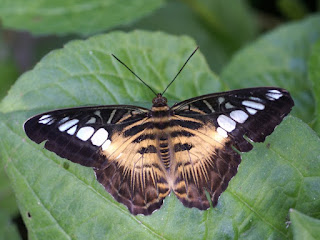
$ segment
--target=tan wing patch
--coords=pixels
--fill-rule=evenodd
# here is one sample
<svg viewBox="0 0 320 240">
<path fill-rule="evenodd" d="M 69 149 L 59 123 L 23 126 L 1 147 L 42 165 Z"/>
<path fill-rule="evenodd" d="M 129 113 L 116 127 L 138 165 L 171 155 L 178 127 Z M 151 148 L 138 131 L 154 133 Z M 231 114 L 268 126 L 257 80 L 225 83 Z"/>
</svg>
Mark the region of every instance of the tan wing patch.
<svg viewBox="0 0 320 240">
<path fill-rule="evenodd" d="M 111 138 L 111 143 L 109 147 L 102 151 L 102 154 L 107 160 L 100 169 L 96 169 L 97 179 L 116 200 L 126 205 L 131 213 L 149 215 L 155 210 L 161 207 L 164 198 L 173 190 L 176 195 L 183 204 L 188 207 L 196 207 L 203 210 L 210 207 L 210 203 L 206 196 L 206 190 L 209 194 L 214 207 L 215 206 L 221 193 L 225 190 L 231 178 L 236 174 L 238 165 L 240 162 L 240 155 L 231 148 L 230 139 L 219 134 L 216 129 L 210 122 L 197 129 L 185 128 L 179 125 L 168 127 L 165 131 L 170 132 L 188 131 L 190 136 L 179 135 L 168 139 L 171 156 L 170 164 L 167 170 L 164 164 L 161 160 L 157 138 L 158 131 L 153 128 L 144 128 L 129 136 L 125 136 L 124 132 L 128 129 L 136 126 L 140 126 L 151 120 L 146 118 L 129 126 L 121 132 L 114 133 Z M 137 141 L 143 135 L 149 135 L 154 137 L 146 140 Z M 177 119 L 185 121 L 191 121 L 190 118 L 178 116 L 171 120 Z M 200 124 L 203 122 L 193 119 L 191 120 Z"/>
<path fill-rule="evenodd" d="M 227 188 L 228 183 L 237 172 L 237 168 L 241 160 L 240 155 L 231 148 L 230 139 L 222 137 L 217 133 L 216 129 L 212 124 L 208 123 L 198 130 L 187 129 L 194 136 L 186 137 L 177 137 L 173 139 L 172 144 L 175 145 L 180 144 L 180 146 L 190 146 L 184 149 L 176 149 L 175 156 L 172 162 L 170 177 L 173 191 L 183 204 L 188 207 L 195 207 L 203 210 L 210 207 L 210 203 L 206 196 L 206 191 L 209 193 L 213 206 L 215 206 L 221 193 Z M 182 127 L 177 126 L 176 128 L 182 131 Z"/>
<path fill-rule="evenodd" d="M 111 145 L 105 150 L 101 152 L 107 160 L 101 169 L 96 170 L 97 179 L 116 200 L 126 205 L 131 213 L 149 215 L 156 209 L 160 208 L 164 199 L 170 192 L 167 180 L 166 171 L 160 161 L 155 148 L 155 141 L 150 139 L 142 142 L 133 142 L 142 134 L 153 134 L 151 130 L 146 129 L 130 137 L 124 137 L 123 132 L 115 134 L 111 137 Z"/>
</svg>

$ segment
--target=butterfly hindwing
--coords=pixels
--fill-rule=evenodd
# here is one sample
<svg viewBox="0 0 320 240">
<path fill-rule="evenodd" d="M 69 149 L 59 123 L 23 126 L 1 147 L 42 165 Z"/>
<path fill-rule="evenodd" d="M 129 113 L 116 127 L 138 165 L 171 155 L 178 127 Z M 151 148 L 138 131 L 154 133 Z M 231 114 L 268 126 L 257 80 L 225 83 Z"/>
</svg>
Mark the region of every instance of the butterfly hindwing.
<svg viewBox="0 0 320 240">
<path fill-rule="evenodd" d="M 241 160 L 240 155 L 231 148 L 231 138 L 225 138 L 218 134 L 215 127 L 206 116 L 201 116 L 189 118 L 185 116 L 174 116 L 181 121 L 194 121 L 200 125 L 193 124 L 192 127 L 177 125 L 175 126 L 176 132 L 188 132 L 188 137 L 176 134 L 172 140 L 174 144 L 175 159 L 172 163 L 171 168 L 171 176 L 173 184 L 173 190 L 176 195 L 183 204 L 188 207 L 196 207 L 202 210 L 206 209 L 210 207 L 210 203 L 206 196 L 206 192 L 208 192 L 214 207 L 217 204 L 219 196 L 226 188 L 231 178 L 236 174 L 238 165 Z"/>
<path fill-rule="evenodd" d="M 150 140 L 139 142 L 139 136 L 145 134 L 152 135 L 153 133 L 147 128 L 142 128 L 140 132 L 130 136 L 125 136 L 123 132 L 114 139 L 116 149 L 108 149 L 102 152 L 108 160 L 100 169 L 95 170 L 98 181 L 105 187 L 107 191 L 113 195 L 116 200 L 126 205 L 131 213 L 148 215 L 161 206 L 165 197 L 169 194 L 170 190 L 167 181 L 166 171 L 160 161 L 153 140 Z"/>
<path fill-rule="evenodd" d="M 100 168 L 95 170 L 98 181 L 104 186 L 109 193 L 113 195 L 116 200 L 126 205 L 131 213 L 148 215 L 161 206 L 164 199 L 170 192 L 167 180 L 167 173 L 158 156 L 155 140 L 156 136 L 152 130 L 152 119 L 147 117 L 133 123 L 123 128 L 112 137 L 112 145 L 101 152 L 107 160 Z M 144 136 L 149 136 L 149 139 L 144 139 Z"/>
</svg>

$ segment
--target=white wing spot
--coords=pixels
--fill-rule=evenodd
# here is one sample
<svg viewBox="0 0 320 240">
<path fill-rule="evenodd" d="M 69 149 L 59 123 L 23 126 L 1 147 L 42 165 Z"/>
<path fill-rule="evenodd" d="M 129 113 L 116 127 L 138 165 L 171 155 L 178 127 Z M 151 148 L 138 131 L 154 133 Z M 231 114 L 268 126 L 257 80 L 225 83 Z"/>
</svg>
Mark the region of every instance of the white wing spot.
<svg viewBox="0 0 320 240">
<path fill-rule="evenodd" d="M 97 130 L 91 138 L 91 141 L 93 145 L 97 146 L 101 146 L 108 138 L 108 132 L 103 128 L 99 128 L 101 129 Z"/>
<path fill-rule="evenodd" d="M 70 119 L 69 117 L 65 117 L 59 121 L 58 124 L 61 124 L 65 122 Z"/>
<path fill-rule="evenodd" d="M 282 96 L 282 93 L 278 90 L 269 90 L 270 93 L 281 94 Z"/>
<path fill-rule="evenodd" d="M 234 121 L 230 118 L 224 115 L 220 115 L 217 120 L 218 123 L 221 128 L 222 128 L 228 132 L 230 132 L 234 130 L 236 126 L 236 122 Z"/>
<path fill-rule="evenodd" d="M 247 107 L 246 110 L 252 115 L 256 114 L 257 112 L 257 110 L 250 108 Z"/>
<path fill-rule="evenodd" d="M 242 102 L 243 105 L 248 107 L 260 110 L 263 110 L 265 107 L 263 104 L 250 101 L 245 100 L 245 101 Z"/>
<path fill-rule="evenodd" d="M 111 143 L 112 142 L 108 139 L 102 146 L 102 149 L 103 151 L 108 149 Z"/>
<path fill-rule="evenodd" d="M 231 104 L 232 103 L 227 102 L 225 105 L 226 109 L 230 109 L 236 107 Z"/>
<path fill-rule="evenodd" d="M 209 108 L 212 113 L 216 111 L 214 110 L 209 102 L 205 100 L 203 100 L 203 103 Z"/>
<path fill-rule="evenodd" d="M 101 115 L 101 114 L 100 110 L 96 110 L 94 113 L 95 115 L 101 118 L 102 118 Z"/>
<path fill-rule="evenodd" d="M 218 134 L 223 137 L 225 138 L 229 136 L 228 135 L 226 131 L 220 127 L 218 127 L 217 130 Z"/>
<path fill-rule="evenodd" d="M 38 123 L 43 124 L 50 125 L 54 122 L 52 120 L 54 119 L 50 116 L 52 115 L 43 115 L 43 117 L 42 115 L 38 121 Z"/>
<path fill-rule="evenodd" d="M 94 132 L 94 128 L 89 126 L 85 126 L 85 127 L 80 128 L 76 135 L 80 140 L 86 141 L 91 137 Z"/>
<path fill-rule="evenodd" d="M 280 94 L 276 93 L 266 93 L 266 96 L 269 97 L 270 100 L 273 100 L 278 99 L 283 96 L 280 92 Z M 271 98 L 273 99 L 270 99 Z"/>
<path fill-rule="evenodd" d="M 271 101 L 277 100 L 271 97 L 266 94 L 266 98 Z"/>
<path fill-rule="evenodd" d="M 110 124 L 117 110 L 113 110 L 110 115 L 109 119 L 108 119 L 107 123 Z"/>
<path fill-rule="evenodd" d="M 59 126 L 58 129 L 62 132 L 63 132 L 73 126 L 79 122 L 79 121 L 78 119 L 75 119 L 68 121 Z"/>
<path fill-rule="evenodd" d="M 257 97 L 255 97 L 251 96 L 250 98 L 249 96 L 249 99 L 259 102 L 263 102 L 263 100 Z"/>
<path fill-rule="evenodd" d="M 66 132 L 70 135 L 74 135 L 75 131 L 76 133 L 77 126 L 75 125 Z"/>
<path fill-rule="evenodd" d="M 42 120 L 46 119 L 47 118 L 51 117 L 51 115 L 44 115 L 40 117 L 39 121 Z"/>
<path fill-rule="evenodd" d="M 230 114 L 230 117 L 234 120 L 239 123 L 243 123 L 247 120 L 248 116 L 244 111 L 240 110 L 235 110 L 236 111 L 232 111 Z"/>
<path fill-rule="evenodd" d="M 92 117 L 85 123 L 87 124 L 91 124 L 96 123 L 96 118 Z"/>
<path fill-rule="evenodd" d="M 225 99 L 223 97 L 219 97 L 218 100 L 218 101 L 220 105 L 223 101 L 224 102 Z"/>
</svg>

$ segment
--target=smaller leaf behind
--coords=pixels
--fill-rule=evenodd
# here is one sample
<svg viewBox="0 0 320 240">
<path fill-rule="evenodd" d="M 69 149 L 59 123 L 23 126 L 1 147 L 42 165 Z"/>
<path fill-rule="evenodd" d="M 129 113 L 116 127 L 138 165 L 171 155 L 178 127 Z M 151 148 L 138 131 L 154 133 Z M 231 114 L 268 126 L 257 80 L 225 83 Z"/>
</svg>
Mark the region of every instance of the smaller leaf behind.
<svg viewBox="0 0 320 240">
<path fill-rule="evenodd" d="M 71 1 L 52 1 L 48 0 L 38 1 L 22 1 L 14 0 L 12 1 L 0 0 L 0 11 L 1 21 L 4 27 L 12 29 L 28 31 L 34 34 L 42 35 L 47 34 L 56 34 L 60 35 L 74 33 L 83 35 L 87 35 L 109 29 L 113 27 L 131 22 L 144 16 L 163 5 L 164 0 L 137 0 L 133 1 L 117 0 L 99 0 L 87 1 L 83 0 Z"/>
<path fill-rule="evenodd" d="M 315 130 L 320 136 L 320 41 L 319 41 L 312 47 L 311 54 L 311 55 L 309 59 L 309 77 L 312 82 L 312 87 L 313 95 L 315 99 L 315 114 L 313 122 L 314 124 L 313 126 Z"/>
<path fill-rule="evenodd" d="M 290 227 L 293 234 L 293 239 L 296 240 L 304 239 L 305 240 L 314 240 L 319 239 L 320 233 L 320 220 L 308 216 L 294 209 L 290 209 L 290 217 L 291 225 Z"/>
</svg>

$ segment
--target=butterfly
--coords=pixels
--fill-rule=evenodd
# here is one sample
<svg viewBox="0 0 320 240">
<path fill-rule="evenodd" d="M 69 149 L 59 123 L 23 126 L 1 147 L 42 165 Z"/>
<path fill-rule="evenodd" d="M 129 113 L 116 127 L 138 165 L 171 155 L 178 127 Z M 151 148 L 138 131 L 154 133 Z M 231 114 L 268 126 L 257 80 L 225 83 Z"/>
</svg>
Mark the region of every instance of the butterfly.
<svg viewBox="0 0 320 240">
<path fill-rule="evenodd" d="M 241 159 L 239 152 L 249 152 L 253 147 L 250 142 L 263 142 L 266 138 L 291 110 L 294 104 L 289 92 L 284 89 L 276 87 L 263 87 L 242 89 L 199 96 L 177 103 L 169 107 L 163 94 L 178 75 L 195 52 L 197 48 L 189 57 L 178 73 L 163 92 L 157 94 L 147 85 L 156 95 L 152 102 L 152 109 L 128 105 L 113 105 L 73 108 L 56 110 L 40 114 L 32 117 L 25 122 L 24 127 L 27 136 L 33 141 L 39 144 L 45 141 L 45 148 L 68 160 L 94 169 L 97 179 L 112 196 L 119 202 L 124 204 L 132 214 L 139 214 L 148 215 L 160 208 L 166 196 L 173 192 L 186 207 L 204 210 L 217 205 L 219 196 L 225 191 L 231 178 L 236 175 Z M 121 63 L 143 82 L 135 73 L 122 62 L 114 56 Z"/>
</svg>

